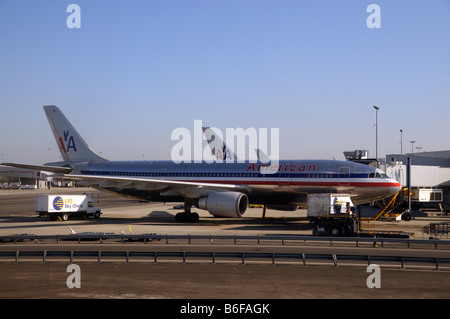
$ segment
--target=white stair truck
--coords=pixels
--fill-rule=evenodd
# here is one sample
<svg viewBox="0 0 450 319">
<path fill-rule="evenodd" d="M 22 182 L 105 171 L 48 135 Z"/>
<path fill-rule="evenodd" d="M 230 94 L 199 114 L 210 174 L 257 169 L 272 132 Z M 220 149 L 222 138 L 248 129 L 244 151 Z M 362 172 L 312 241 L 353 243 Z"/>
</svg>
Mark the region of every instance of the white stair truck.
<svg viewBox="0 0 450 319">
<path fill-rule="evenodd" d="M 56 220 L 59 216 L 63 222 L 64 221 L 68 220 L 70 216 L 84 216 L 88 217 L 99 218 L 101 214 L 101 208 L 94 206 L 95 201 L 91 196 L 85 195 L 36 195 L 36 203 L 35 212 L 41 216 Z"/>
</svg>

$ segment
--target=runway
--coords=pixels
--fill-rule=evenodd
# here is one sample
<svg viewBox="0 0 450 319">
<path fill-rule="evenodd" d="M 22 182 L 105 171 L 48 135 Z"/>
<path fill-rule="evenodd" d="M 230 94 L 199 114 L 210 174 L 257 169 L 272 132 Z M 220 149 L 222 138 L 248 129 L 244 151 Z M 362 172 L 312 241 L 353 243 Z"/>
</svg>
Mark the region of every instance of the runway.
<svg viewBox="0 0 450 319">
<path fill-rule="evenodd" d="M 260 299 L 333 298 L 353 299 L 378 298 L 400 299 L 407 298 L 450 298 L 450 272 L 413 269 L 400 270 L 389 267 L 381 268 L 381 288 L 368 288 L 366 281 L 370 273 L 366 273 L 366 267 L 287 264 L 266 265 L 217 262 L 213 264 L 195 261 L 181 262 L 134 262 L 114 261 L 94 262 L 74 260 L 81 270 L 81 288 L 67 288 L 66 281 L 70 274 L 66 270 L 69 262 L 51 261 L 44 263 L 37 261 L 0 261 L 0 298 L 176 298 Z M 215 218 L 204 211 L 198 210 L 201 222 L 194 224 L 174 223 L 174 215 L 179 211 L 172 208 L 173 204 L 145 203 L 116 197 L 89 189 L 54 189 L 49 193 L 88 192 L 98 194 L 99 205 L 104 213 L 99 220 L 75 218 L 65 222 L 44 220 L 34 214 L 34 198 L 39 191 L 0 191 L 0 235 L 24 234 L 69 234 L 68 225 L 79 232 L 91 231 L 102 232 L 129 233 L 130 227 L 134 233 L 187 234 L 274 235 L 310 235 L 311 231 L 304 211 L 290 212 L 267 211 L 267 220 L 261 220 L 261 209 L 249 209 L 249 216 L 239 219 Z M 325 252 L 330 253 L 356 251 L 354 247 L 325 247 L 315 244 L 305 247 L 271 244 L 269 248 L 280 252 L 288 250 L 297 251 L 301 248 L 308 252 Z M 394 229 L 420 232 L 422 226 L 431 219 L 419 218 L 410 222 L 392 223 L 380 223 L 379 229 Z M 169 249 L 199 249 L 198 245 L 151 243 L 133 243 L 130 247 L 138 247 Z M 215 247 L 209 249 L 250 249 L 262 252 L 268 247 L 245 245 L 208 245 Z M 448 257 L 450 250 L 442 249 L 435 251 L 431 246 L 428 253 Z M 381 249 L 405 250 L 401 247 L 377 248 L 364 246 L 360 248 L 377 252 Z M 15 249 L 23 244 L 0 243 L 0 249 Z M 115 249 L 124 244 L 107 242 L 103 244 L 102 249 Z M 54 242 L 31 244 L 41 250 L 45 245 L 55 246 Z M 407 254 L 415 255 L 415 249 L 406 249 Z M 81 243 L 76 245 L 87 247 L 92 244 Z"/>
</svg>

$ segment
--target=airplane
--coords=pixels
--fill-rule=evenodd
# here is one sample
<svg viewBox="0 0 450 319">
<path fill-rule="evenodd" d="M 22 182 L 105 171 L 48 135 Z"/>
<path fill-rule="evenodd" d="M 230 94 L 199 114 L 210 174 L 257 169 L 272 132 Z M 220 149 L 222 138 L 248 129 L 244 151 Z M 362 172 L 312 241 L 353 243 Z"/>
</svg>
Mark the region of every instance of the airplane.
<svg viewBox="0 0 450 319">
<path fill-rule="evenodd" d="M 3 163 L 9 166 L 49 171 L 62 174 L 64 178 L 79 180 L 82 184 L 119 195 L 148 201 L 171 202 L 184 202 L 184 212 L 177 213 L 174 219 L 178 222 L 198 222 L 199 214 L 190 211 L 193 205 L 201 209 L 205 209 L 215 217 L 241 217 L 245 215 L 249 204 L 271 205 L 288 211 L 293 206 L 306 206 L 308 194 L 321 193 L 341 193 L 350 194 L 354 204 L 363 204 L 377 201 L 391 196 L 401 191 L 401 184 L 390 178 L 380 169 L 366 165 L 347 161 L 331 160 L 280 160 L 275 164 L 262 162 L 224 163 L 215 162 L 211 163 L 176 163 L 169 160 L 159 161 L 109 161 L 93 151 L 57 106 L 48 105 L 43 107 L 62 157 L 63 161 L 41 165 L 34 165 L 14 163 Z"/>
</svg>

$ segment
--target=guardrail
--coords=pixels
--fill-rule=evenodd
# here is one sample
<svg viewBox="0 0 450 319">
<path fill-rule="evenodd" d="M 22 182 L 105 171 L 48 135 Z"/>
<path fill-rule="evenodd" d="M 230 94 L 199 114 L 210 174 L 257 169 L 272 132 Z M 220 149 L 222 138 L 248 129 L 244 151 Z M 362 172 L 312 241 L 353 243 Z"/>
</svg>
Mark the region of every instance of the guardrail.
<svg viewBox="0 0 450 319">
<path fill-rule="evenodd" d="M 201 251 L 195 252 L 177 251 L 173 252 L 163 251 L 132 251 L 128 250 L 108 251 L 85 251 L 81 250 L 45 251 L 17 251 L 4 251 L 0 252 L 0 260 L 10 258 L 16 263 L 23 261 L 28 262 L 33 261 L 37 261 L 45 263 L 49 261 L 54 262 L 88 262 L 95 260 L 98 262 L 154 262 L 152 263 L 164 262 L 187 263 L 188 261 L 199 262 L 205 262 L 214 264 L 217 262 L 231 262 L 245 264 L 251 261 L 252 263 L 261 264 L 261 263 L 274 265 L 280 262 L 291 264 L 297 264 L 306 266 L 316 264 L 320 261 L 321 265 L 342 266 L 348 265 L 349 261 L 358 263 L 364 266 L 374 263 L 390 267 L 394 267 L 402 269 L 406 269 L 406 264 L 410 264 L 421 268 L 425 267 L 436 270 L 442 270 L 441 264 L 450 265 L 450 258 L 395 256 L 369 255 L 356 255 L 296 253 L 252 252 L 209 252 Z M 445 267 L 446 270 L 450 270 L 450 267 Z M 351 266 L 356 265 L 352 263 Z"/>
<path fill-rule="evenodd" d="M 164 242 L 168 244 L 174 240 L 186 240 L 187 245 L 196 240 L 204 240 L 213 244 L 218 240 L 226 240 L 231 241 L 235 244 L 244 241 L 253 241 L 258 244 L 262 244 L 269 241 L 279 241 L 280 245 L 285 245 L 291 242 L 308 244 L 306 242 L 328 242 L 332 247 L 334 243 L 343 242 L 354 243 L 357 248 L 360 243 L 380 244 L 383 247 L 385 243 L 391 243 L 404 244 L 410 249 L 411 244 L 418 245 L 428 245 L 432 244 L 436 250 L 438 245 L 450 248 L 450 240 L 430 239 L 389 238 L 371 237 L 337 237 L 298 235 L 174 235 L 152 234 L 137 234 L 131 235 L 103 233 L 97 233 L 93 234 L 50 235 L 26 235 L 0 236 L 0 242 L 22 242 L 28 240 L 38 242 L 45 240 L 55 240 L 58 244 L 62 241 L 76 241 L 79 243 L 82 241 L 97 241 L 101 243 L 105 240 L 114 239 L 121 241 L 123 243 L 131 241 L 141 241 L 147 243 L 155 240 Z"/>
</svg>

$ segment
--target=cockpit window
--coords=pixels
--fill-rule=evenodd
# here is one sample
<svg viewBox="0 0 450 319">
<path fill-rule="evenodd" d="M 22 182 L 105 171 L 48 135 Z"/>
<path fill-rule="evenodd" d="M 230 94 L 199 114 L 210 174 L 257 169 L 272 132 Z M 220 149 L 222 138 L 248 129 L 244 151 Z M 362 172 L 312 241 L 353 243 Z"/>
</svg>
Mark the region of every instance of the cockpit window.
<svg viewBox="0 0 450 319">
<path fill-rule="evenodd" d="M 388 178 L 390 177 L 385 174 L 386 173 L 381 173 L 377 172 L 375 173 L 370 173 L 368 177 L 371 178 Z"/>
</svg>

